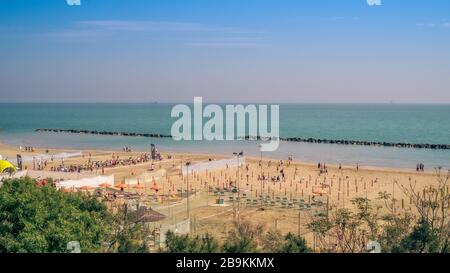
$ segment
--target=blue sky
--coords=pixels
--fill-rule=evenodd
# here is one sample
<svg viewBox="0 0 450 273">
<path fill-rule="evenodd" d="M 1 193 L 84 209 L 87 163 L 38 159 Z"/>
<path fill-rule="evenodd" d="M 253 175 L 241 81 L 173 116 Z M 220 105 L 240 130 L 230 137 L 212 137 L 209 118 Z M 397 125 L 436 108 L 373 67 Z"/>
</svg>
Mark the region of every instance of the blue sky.
<svg viewBox="0 0 450 273">
<path fill-rule="evenodd" d="M 365 0 L 95 0 L 82 0 L 82 6 L 68 6 L 65 0 L 0 0 L 0 102 L 168 102 L 191 101 L 194 96 L 203 96 L 205 101 L 224 102 L 347 102 L 450 103 L 450 0 L 383 0 L 381 6 L 369 6 Z"/>
</svg>

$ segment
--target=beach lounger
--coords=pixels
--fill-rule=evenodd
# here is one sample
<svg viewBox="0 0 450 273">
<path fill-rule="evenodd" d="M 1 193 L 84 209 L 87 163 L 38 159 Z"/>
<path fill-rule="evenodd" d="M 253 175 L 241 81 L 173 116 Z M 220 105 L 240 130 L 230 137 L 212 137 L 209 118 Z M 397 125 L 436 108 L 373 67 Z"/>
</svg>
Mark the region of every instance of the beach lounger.
<svg viewBox="0 0 450 273">
<path fill-rule="evenodd" d="M 312 207 L 308 204 L 302 203 L 299 204 L 299 209 L 303 211 L 310 210 L 311 208 Z"/>
</svg>

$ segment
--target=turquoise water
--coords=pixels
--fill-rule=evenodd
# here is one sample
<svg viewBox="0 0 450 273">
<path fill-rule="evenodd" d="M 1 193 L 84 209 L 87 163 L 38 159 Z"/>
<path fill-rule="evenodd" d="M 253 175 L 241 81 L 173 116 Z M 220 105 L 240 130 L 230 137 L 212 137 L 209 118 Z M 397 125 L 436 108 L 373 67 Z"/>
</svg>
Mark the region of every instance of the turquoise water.
<svg viewBox="0 0 450 273">
<path fill-rule="evenodd" d="M 256 142 L 235 141 L 231 142 L 218 142 L 190 141 L 176 142 L 170 139 L 158 139 L 43 133 L 34 133 L 37 128 L 79 129 L 170 134 L 171 126 L 174 120 L 169 116 L 173 104 L 152 104 L 0 104 L 0 142 L 15 145 L 32 145 L 58 148 L 62 147 L 120 149 L 124 146 L 129 146 L 135 149 L 148 149 L 151 142 L 157 144 L 161 150 L 199 152 L 213 152 L 227 154 L 243 149 L 247 154 L 259 156 Z M 419 143 L 450 144 L 450 105 L 408 105 L 386 104 L 280 104 L 280 137 L 291 137 L 362 140 L 375 141 Z M 355 164 L 386 167 L 414 168 L 417 162 L 422 162 L 429 167 L 439 166 L 450 167 L 450 150 L 432 150 L 316 144 L 282 142 L 278 151 L 262 154 L 267 157 L 284 158 L 291 154 L 298 160 L 317 162 L 322 161 L 332 163 Z"/>
</svg>

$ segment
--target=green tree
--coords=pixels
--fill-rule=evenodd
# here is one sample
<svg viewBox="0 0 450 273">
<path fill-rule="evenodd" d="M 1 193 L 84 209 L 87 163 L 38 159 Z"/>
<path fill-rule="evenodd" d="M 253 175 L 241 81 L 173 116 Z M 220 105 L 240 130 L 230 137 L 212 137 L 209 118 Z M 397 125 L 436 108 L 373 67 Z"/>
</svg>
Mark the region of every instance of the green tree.
<svg viewBox="0 0 450 273">
<path fill-rule="evenodd" d="M 427 253 L 440 252 L 441 250 L 439 247 L 439 239 L 437 235 L 431 227 L 429 222 L 425 219 L 421 219 L 414 227 L 411 233 L 404 237 L 398 246 L 399 247 L 394 248 L 394 252 L 411 253 Z"/>
<path fill-rule="evenodd" d="M 413 222 L 414 218 L 411 214 L 406 213 L 402 215 L 389 214 L 382 217 L 384 224 L 382 228 L 379 237 L 375 240 L 380 243 L 382 251 L 387 253 L 396 252 L 402 252 L 399 246 L 405 235 L 409 233 Z"/>
<path fill-rule="evenodd" d="M 201 237 L 199 236 L 191 237 L 188 235 L 177 235 L 171 231 L 166 232 L 166 241 L 165 239 L 166 247 L 166 252 L 171 253 L 216 253 L 220 251 L 220 248 L 218 243 L 211 235 L 207 234 Z"/>
<path fill-rule="evenodd" d="M 34 253 L 67 252 L 67 244 L 72 241 L 79 241 L 82 252 L 103 252 L 103 243 L 109 232 L 111 217 L 105 206 L 94 198 L 83 194 L 65 193 L 57 190 L 51 186 L 37 187 L 35 180 L 28 178 L 6 180 L 0 188 L 0 252 L 25 252 Z"/>
<path fill-rule="evenodd" d="M 281 249 L 283 242 L 284 239 L 282 233 L 277 230 L 269 230 L 265 236 L 263 237 L 262 242 L 263 251 L 269 253 L 277 253 Z"/>
<path fill-rule="evenodd" d="M 307 247 L 307 244 L 305 239 L 297 235 L 291 234 L 293 233 L 289 233 L 284 237 L 284 242 L 278 250 L 277 252 L 280 253 L 308 253 L 312 251 L 312 250 Z"/>
<path fill-rule="evenodd" d="M 148 245 L 150 238 L 151 231 L 150 230 L 145 222 L 137 221 L 133 220 L 129 213 L 128 206 L 123 204 L 113 216 L 113 220 L 111 224 L 111 232 L 108 241 L 108 252 L 131 253 L 146 253 L 150 252 Z"/>
<path fill-rule="evenodd" d="M 239 224 L 236 224 L 234 229 L 229 232 L 229 235 L 223 247 L 224 252 L 229 253 L 254 253 L 258 252 L 258 240 L 261 236 L 264 227 L 258 225 L 258 226 L 254 227 L 248 222 L 243 222 Z"/>
</svg>

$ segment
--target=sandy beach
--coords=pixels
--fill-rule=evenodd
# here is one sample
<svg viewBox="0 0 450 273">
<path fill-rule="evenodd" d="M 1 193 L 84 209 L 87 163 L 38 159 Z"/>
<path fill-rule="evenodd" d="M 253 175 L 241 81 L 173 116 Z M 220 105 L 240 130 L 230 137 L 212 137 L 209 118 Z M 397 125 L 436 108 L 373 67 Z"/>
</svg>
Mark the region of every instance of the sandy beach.
<svg viewBox="0 0 450 273">
<path fill-rule="evenodd" d="M 400 188 L 413 182 L 418 190 L 437 181 L 434 169 L 419 173 L 414 170 L 373 168 L 361 166 L 341 166 L 329 165 L 321 173 L 317 163 L 310 163 L 264 158 L 260 165 L 260 158 L 247 157 L 245 164 L 238 168 L 226 168 L 190 174 L 186 176 L 181 175 L 181 165 L 189 161 L 193 165 L 199 163 L 234 157 L 200 154 L 168 154 L 161 150 L 162 160 L 137 164 L 85 171 L 81 171 L 79 175 L 88 177 L 102 174 L 107 175 L 114 174 L 115 185 L 122 183 L 127 179 L 140 176 L 145 173 L 157 176 L 160 170 L 164 170 L 165 176 L 143 184 L 141 189 L 128 184 L 123 190 L 129 192 L 139 193 L 138 203 L 147 205 L 166 216 L 161 222 L 153 223 L 155 227 L 159 225 L 172 225 L 187 219 L 186 198 L 181 194 L 186 192 L 188 180 L 191 190 L 190 205 L 193 233 L 199 234 L 210 233 L 223 240 L 231 228 L 235 219 L 263 225 L 267 230 L 276 229 L 284 233 L 291 232 L 296 233 L 300 232 L 308 240 L 311 235 L 306 226 L 317 213 L 330 212 L 337 208 L 352 208 L 351 200 L 358 197 L 367 198 L 382 209 L 383 205 L 382 201 L 377 199 L 379 192 L 386 192 L 393 195 L 396 200 L 396 211 L 411 211 L 411 204 Z M 139 157 L 144 152 L 140 151 L 125 152 L 121 151 L 82 150 L 82 156 L 64 159 L 65 166 L 86 164 L 90 161 L 106 161 L 116 157 L 123 159 Z M 55 154 L 75 151 L 68 149 L 55 149 L 35 148 L 33 152 L 22 152 L 19 148 L 0 144 L 0 155 L 14 163 L 17 154 L 24 156 L 35 156 L 41 154 Z M 48 163 L 42 171 L 48 171 L 62 163 L 59 159 Z M 261 181 L 262 174 L 270 178 L 280 176 L 280 181 L 265 180 Z M 240 194 L 229 192 L 233 185 L 240 189 Z M 32 170 L 33 164 L 29 162 L 24 165 L 24 169 Z M 308 204 L 308 207 L 300 208 L 300 203 Z M 225 203 L 219 204 L 218 199 L 223 199 Z M 284 174 L 284 181 L 281 177 L 281 170 Z M 242 201 L 234 201 L 240 196 Z"/>
</svg>

